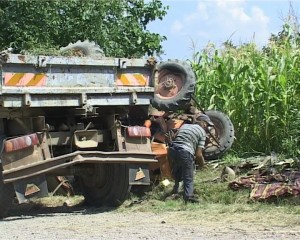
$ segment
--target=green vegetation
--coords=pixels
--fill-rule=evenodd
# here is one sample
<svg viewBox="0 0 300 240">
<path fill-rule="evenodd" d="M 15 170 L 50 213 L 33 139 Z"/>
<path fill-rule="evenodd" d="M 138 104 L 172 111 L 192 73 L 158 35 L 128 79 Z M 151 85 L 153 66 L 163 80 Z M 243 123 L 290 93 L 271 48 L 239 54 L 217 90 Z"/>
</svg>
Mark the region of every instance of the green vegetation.
<svg viewBox="0 0 300 240">
<path fill-rule="evenodd" d="M 140 57 L 146 54 L 151 55 L 162 52 L 161 42 L 167 38 L 151 32 L 147 29 L 147 25 L 151 22 L 157 19 L 162 20 L 165 15 L 168 8 L 164 6 L 160 0 L 153 0 L 145 2 L 144 0 L 133 0 L 127 1 L 113 0 L 109 1 L 105 0 L 67 0 L 63 1 L 59 0 L 48 0 L 44 1 L 36 0 L 21 0 L 17 1 L 0 1 L 0 49 L 11 47 L 17 52 L 36 49 L 56 49 L 62 46 L 65 46 L 72 42 L 88 40 L 93 41 L 100 45 L 106 56 L 127 57 Z"/>
<path fill-rule="evenodd" d="M 244 44 L 240 46 L 235 46 L 228 40 L 221 49 L 217 49 L 213 44 L 209 44 L 202 52 L 196 52 L 192 64 L 197 76 L 197 86 L 196 95 L 201 105 L 211 109 L 220 109 L 229 115 L 235 127 L 236 139 L 232 149 L 239 153 L 256 153 L 260 152 L 268 154 L 272 151 L 293 156 L 299 156 L 300 136 L 299 132 L 300 116 L 299 108 L 300 104 L 300 42 L 299 27 L 295 29 L 293 24 L 288 24 L 283 25 L 283 30 L 277 35 L 272 35 L 268 45 L 261 49 L 253 43 Z"/>
<path fill-rule="evenodd" d="M 295 196 L 287 197 L 281 197 L 263 202 L 254 201 L 250 200 L 250 190 L 247 189 L 236 191 L 229 189 L 228 182 L 220 180 L 220 178 L 223 167 L 227 165 L 226 163 L 221 164 L 216 168 L 212 162 L 206 169 L 197 172 L 195 176 L 195 188 L 194 192 L 199 196 L 200 202 L 199 204 L 185 204 L 182 198 L 174 200 L 170 200 L 166 197 L 170 195 L 174 183 L 172 183 L 166 187 L 161 184 L 154 186 L 152 190 L 141 196 L 133 194 L 129 200 L 121 207 L 120 211 L 190 211 L 199 210 L 203 212 L 207 211 L 211 215 L 210 210 L 216 214 L 231 213 L 240 213 L 257 212 L 257 216 L 265 212 L 273 212 L 275 208 L 280 208 L 280 213 L 293 214 L 299 214 L 300 210 L 299 203 L 299 197 Z"/>
<path fill-rule="evenodd" d="M 300 212 L 299 201 L 299 197 L 282 197 L 275 200 L 263 202 L 253 201 L 249 199 L 250 190 L 234 191 L 228 188 L 228 183 L 220 180 L 221 173 L 223 168 L 226 164 L 222 164 L 217 167 L 210 163 L 207 168 L 196 173 L 195 178 L 195 193 L 199 196 L 200 204 L 185 204 L 182 198 L 171 200 L 167 199 L 171 192 L 173 185 L 172 181 L 169 186 L 164 186 L 160 183 L 152 187 L 151 191 L 141 194 L 131 194 L 127 201 L 117 209 L 117 211 L 128 212 L 134 211 L 147 212 L 152 212 L 185 211 L 186 215 L 195 213 L 199 214 L 208 215 L 205 217 L 212 217 L 217 215 L 244 214 L 250 221 L 264 214 L 280 218 L 284 218 L 288 214 L 297 216 Z M 49 212 L 61 209 L 61 211 L 76 211 L 87 207 L 82 204 L 84 199 L 82 196 L 67 197 L 59 196 L 53 196 L 46 198 L 38 199 L 32 205 L 16 207 L 14 211 L 19 212 L 23 210 L 26 215 L 26 211 L 39 210 L 43 212 Z M 276 214 L 274 211 L 276 208 Z"/>
</svg>

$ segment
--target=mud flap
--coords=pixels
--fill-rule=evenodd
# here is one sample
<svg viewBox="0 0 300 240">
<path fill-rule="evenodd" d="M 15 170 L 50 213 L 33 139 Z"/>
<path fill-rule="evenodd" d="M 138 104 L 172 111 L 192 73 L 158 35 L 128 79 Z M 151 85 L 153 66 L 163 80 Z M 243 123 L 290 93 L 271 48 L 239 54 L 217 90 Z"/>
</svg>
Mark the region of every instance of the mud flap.
<svg viewBox="0 0 300 240">
<path fill-rule="evenodd" d="M 45 175 L 41 175 L 41 176 L 16 181 L 13 183 L 16 194 L 19 204 L 25 203 L 34 198 L 39 198 L 48 196 L 48 190 L 47 183 Z"/>
<path fill-rule="evenodd" d="M 150 185 L 150 177 L 149 172 L 148 165 L 132 164 L 130 164 L 129 167 L 129 184 L 132 185 Z"/>
</svg>

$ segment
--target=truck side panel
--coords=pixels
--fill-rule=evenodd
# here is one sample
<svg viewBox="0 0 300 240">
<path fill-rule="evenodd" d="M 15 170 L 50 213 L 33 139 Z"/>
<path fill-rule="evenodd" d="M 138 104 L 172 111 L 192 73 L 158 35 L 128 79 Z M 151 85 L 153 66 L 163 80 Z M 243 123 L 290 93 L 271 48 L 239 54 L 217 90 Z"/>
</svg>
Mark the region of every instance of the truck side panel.
<svg viewBox="0 0 300 240">
<path fill-rule="evenodd" d="M 34 107 L 71 106 L 96 105 L 100 106 L 115 105 L 149 105 L 154 91 L 152 78 L 153 70 L 153 66 L 149 65 L 146 59 L 126 59 L 112 58 L 96 59 L 80 57 L 37 56 L 18 55 L 14 54 L 9 54 L 1 58 L 1 71 L 2 75 L 1 88 L 1 100 L 0 104 L 4 107 L 16 107 L 29 106 Z"/>
</svg>

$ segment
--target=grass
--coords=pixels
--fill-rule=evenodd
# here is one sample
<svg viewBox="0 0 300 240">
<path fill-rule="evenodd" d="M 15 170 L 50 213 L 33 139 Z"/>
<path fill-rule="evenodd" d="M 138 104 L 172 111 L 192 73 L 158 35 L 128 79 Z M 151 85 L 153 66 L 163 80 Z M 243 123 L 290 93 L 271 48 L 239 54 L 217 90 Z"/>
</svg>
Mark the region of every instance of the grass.
<svg viewBox="0 0 300 240">
<path fill-rule="evenodd" d="M 76 195 L 71 197 L 59 196 L 51 196 L 38 199 L 34 200 L 34 203 L 41 206 L 52 207 L 56 207 L 64 205 L 70 206 L 74 206 L 79 205 L 83 202 L 84 198 L 84 197 L 80 195 Z"/>
<path fill-rule="evenodd" d="M 206 169 L 197 172 L 195 176 L 195 193 L 199 195 L 200 200 L 200 204 L 185 204 L 182 199 L 172 200 L 165 200 L 172 190 L 173 184 L 172 180 L 170 185 L 166 186 L 160 183 L 152 187 L 151 191 L 141 194 L 130 194 L 129 199 L 125 201 L 123 205 L 113 211 L 128 213 L 146 212 L 163 213 L 171 213 L 182 214 L 182 217 L 194 219 L 204 218 L 208 221 L 228 221 L 233 223 L 238 220 L 249 223 L 256 222 L 263 217 L 267 221 L 279 226 L 286 226 L 295 225 L 300 223 L 300 201 L 299 197 L 282 198 L 271 202 L 254 202 L 249 200 L 249 190 L 234 191 L 228 188 L 228 182 L 223 182 L 220 178 L 225 162 L 218 164 L 210 163 Z M 80 196 L 68 197 L 55 196 L 36 200 L 34 209 L 40 211 L 43 207 L 45 212 L 61 211 L 66 212 L 81 210 L 86 208 L 83 204 L 84 197 Z M 105 211 L 105 209 L 98 208 L 100 212 Z M 231 159 L 230 163 L 238 161 Z"/>
<path fill-rule="evenodd" d="M 201 171 L 197 171 L 195 178 L 195 187 L 194 192 L 199 196 L 200 204 L 185 204 L 182 199 L 172 200 L 165 200 L 172 190 L 173 185 L 172 180 L 170 185 L 166 187 L 161 184 L 153 187 L 152 191 L 148 192 L 143 196 L 132 195 L 130 199 L 126 201 L 124 205 L 119 208 L 119 211 L 154 211 L 158 212 L 167 211 L 183 211 L 188 212 L 199 211 L 209 215 L 220 214 L 237 214 L 252 213 L 254 218 L 255 213 L 260 214 L 274 213 L 274 209 L 276 209 L 276 213 L 284 215 L 285 214 L 291 214 L 296 216 L 300 210 L 300 201 L 299 197 L 279 198 L 270 202 L 254 202 L 249 199 L 250 190 L 246 189 L 238 191 L 234 191 L 228 188 L 228 182 L 223 182 L 220 177 L 224 166 L 222 164 L 217 167 L 213 164 L 209 164 L 207 168 Z"/>
</svg>

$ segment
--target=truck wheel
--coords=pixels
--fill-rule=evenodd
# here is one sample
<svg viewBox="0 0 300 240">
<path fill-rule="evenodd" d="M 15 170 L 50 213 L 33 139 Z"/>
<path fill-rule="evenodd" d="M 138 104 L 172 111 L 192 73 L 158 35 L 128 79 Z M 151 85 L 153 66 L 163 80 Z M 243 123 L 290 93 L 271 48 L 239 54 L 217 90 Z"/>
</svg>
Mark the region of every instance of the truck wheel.
<svg viewBox="0 0 300 240">
<path fill-rule="evenodd" d="M 208 144 L 204 151 L 204 158 L 207 160 L 212 160 L 217 159 L 224 155 L 231 147 L 233 143 L 234 139 L 234 129 L 233 125 L 231 121 L 227 115 L 219 111 L 211 110 L 205 112 L 210 118 L 211 120 L 214 124 L 214 129 L 211 130 L 211 134 L 215 137 L 210 136 L 210 140 L 214 143 L 212 144 Z M 214 138 L 218 141 L 219 145 L 215 144 Z"/>
<path fill-rule="evenodd" d="M 60 52 L 63 53 L 70 53 L 70 55 L 83 56 L 100 57 L 104 57 L 104 53 L 102 49 L 94 42 L 93 41 L 91 42 L 87 40 L 83 41 L 78 41 L 75 43 L 70 43 L 68 46 L 60 48 Z"/>
<path fill-rule="evenodd" d="M 11 208 L 14 196 L 14 189 L 12 184 L 11 183 L 5 184 L 3 183 L 2 172 L 0 174 L 0 219 L 6 217 L 9 210 Z"/>
<path fill-rule="evenodd" d="M 190 102 L 191 97 L 194 92 L 195 84 L 195 75 L 191 67 L 188 63 L 175 60 L 173 61 L 169 61 L 159 64 L 155 73 L 155 93 L 153 102 L 153 106 L 159 110 L 164 111 L 175 111 L 184 108 L 185 105 Z"/>
<path fill-rule="evenodd" d="M 89 174 L 85 174 L 79 177 L 80 184 L 82 193 L 84 196 L 86 201 L 89 205 L 98 206 L 103 206 L 118 207 L 125 201 L 130 190 L 129 179 L 129 169 L 127 164 L 94 164 Z"/>
</svg>

